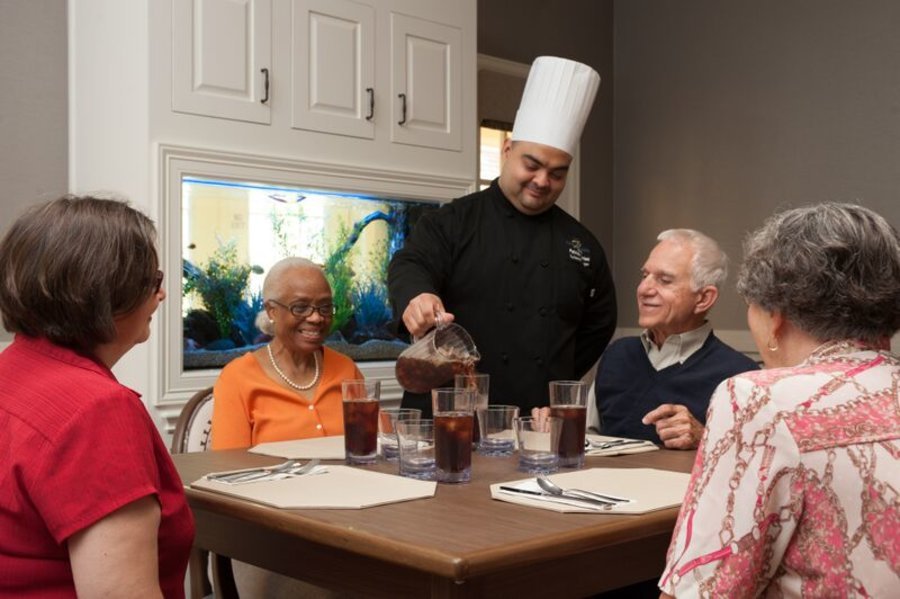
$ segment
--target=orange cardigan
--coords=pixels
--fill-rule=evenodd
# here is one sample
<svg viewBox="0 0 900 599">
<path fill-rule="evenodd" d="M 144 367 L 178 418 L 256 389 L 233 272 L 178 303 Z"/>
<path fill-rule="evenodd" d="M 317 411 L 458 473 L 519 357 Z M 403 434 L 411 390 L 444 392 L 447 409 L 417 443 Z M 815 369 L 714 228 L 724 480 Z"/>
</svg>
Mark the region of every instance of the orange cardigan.
<svg viewBox="0 0 900 599">
<path fill-rule="evenodd" d="M 266 442 L 344 434 L 341 382 L 346 379 L 363 379 L 362 374 L 350 358 L 323 346 L 323 358 L 321 378 L 313 397 L 282 387 L 267 375 L 252 352 L 231 361 L 224 367 L 215 385 L 212 424 L 212 449 L 246 448 Z"/>
</svg>

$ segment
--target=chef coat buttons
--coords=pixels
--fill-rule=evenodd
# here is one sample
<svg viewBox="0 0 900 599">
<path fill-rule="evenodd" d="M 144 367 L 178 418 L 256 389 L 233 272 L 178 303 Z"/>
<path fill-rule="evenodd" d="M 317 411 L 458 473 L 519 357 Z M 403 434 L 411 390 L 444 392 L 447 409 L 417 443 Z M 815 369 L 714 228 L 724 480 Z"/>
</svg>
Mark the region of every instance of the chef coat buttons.
<svg viewBox="0 0 900 599">
<path fill-rule="evenodd" d="M 539 314 L 542 316 L 546 316 L 548 311 L 546 307 L 541 307 L 539 310 Z"/>
<path fill-rule="evenodd" d="M 543 268 L 545 268 L 549 267 L 549 262 L 548 260 L 544 260 L 540 262 L 540 266 Z"/>
<path fill-rule="evenodd" d="M 501 355 L 501 359 L 504 364 L 507 364 L 509 360 L 509 357 L 507 353 L 502 353 Z"/>
<path fill-rule="evenodd" d="M 506 310 L 512 312 L 514 309 L 514 305 L 510 302 L 508 302 L 505 307 L 506 307 Z"/>
<path fill-rule="evenodd" d="M 511 259 L 512 263 L 517 264 L 519 260 L 518 256 L 516 255 L 511 255 Z"/>
<path fill-rule="evenodd" d="M 314 409 L 315 409 L 313 405 L 309 405 L 308 408 L 310 411 L 314 411 Z"/>
<path fill-rule="evenodd" d="M 537 357 L 536 359 L 535 357 L 535 361 L 538 366 L 542 366 L 543 364 L 543 360 L 541 357 Z"/>
<path fill-rule="evenodd" d="M 317 430 L 322 430 L 322 426 L 321 424 L 317 424 L 316 427 Z"/>
</svg>

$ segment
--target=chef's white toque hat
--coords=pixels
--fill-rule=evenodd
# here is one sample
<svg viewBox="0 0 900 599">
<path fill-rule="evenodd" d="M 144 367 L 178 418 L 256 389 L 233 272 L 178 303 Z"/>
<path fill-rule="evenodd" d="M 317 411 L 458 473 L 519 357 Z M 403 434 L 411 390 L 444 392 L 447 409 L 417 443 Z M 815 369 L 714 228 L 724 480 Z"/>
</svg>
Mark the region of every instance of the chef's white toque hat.
<svg viewBox="0 0 900 599">
<path fill-rule="evenodd" d="M 600 75 L 590 67 L 578 62 L 553 56 L 542 56 L 535 59 L 531 67 L 516 117 L 511 139 L 539 143 L 559 149 L 573 156 L 596 95 L 600 82 Z"/>
</svg>

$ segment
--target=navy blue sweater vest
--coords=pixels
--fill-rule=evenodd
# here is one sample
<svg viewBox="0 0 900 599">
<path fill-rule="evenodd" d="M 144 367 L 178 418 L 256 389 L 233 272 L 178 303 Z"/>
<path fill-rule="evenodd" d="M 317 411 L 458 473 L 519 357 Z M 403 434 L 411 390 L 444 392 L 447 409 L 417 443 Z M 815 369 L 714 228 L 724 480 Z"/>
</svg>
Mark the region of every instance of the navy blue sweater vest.
<svg viewBox="0 0 900 599">
<path fill-rule="evenodd" d="M 654 426 L 642 424 L 641 419 L 647 413 L 665 403 L 685 405 L 697 420 L 705 424 L 707 409 L 711 395 L 720 382 L 731 376 L 758 368 L 755 362 L 722 342 L 711 333 L 701 348 L 680 364 L 675 364 L 658 371 L 653 368 L 639 337 L 623 338 L 610 345 L 604 353 L 598 367 L 594 397 L 601 419 L 601 432 L 606 435 L 645 439 L 661 444 Z"/>
</svg>

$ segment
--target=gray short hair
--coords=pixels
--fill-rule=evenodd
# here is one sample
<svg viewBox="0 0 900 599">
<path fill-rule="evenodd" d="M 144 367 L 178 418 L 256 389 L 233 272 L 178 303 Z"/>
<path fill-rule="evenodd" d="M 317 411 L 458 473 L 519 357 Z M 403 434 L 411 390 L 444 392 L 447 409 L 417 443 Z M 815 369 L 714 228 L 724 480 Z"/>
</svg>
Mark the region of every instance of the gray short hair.
<svg viewBox="0 0 900 599">
<path fill-rule="evenodd" d="M 691 229 L 670 229 L 662 232 L 657 237 L 658 241 L 669 240 L 689 244 L 693 250 L 693 255 L 691 263 L 691 278 L 693 290 L 697 291 L 707 286 L 721 287 L 727 278 L 728 260 L 727 255 L 722 251 L 717 242 L 710 237 L 698 231 Z"/>
<path fill-rule="evenodd" d="M 269 270 L 263 282 L 262 296 L 264 301 L 275 299 L 279 292 L 284 281 L 283 277 L 288 271 L 299 268 L 310 268 L 320 272 L 324 278 L 324 271 L 320 265 L 308 259 L 300 257 L 287 257 L 275 263 Z M 265 309 L 256 314 L 255 326 L 263 333 L 269 336 L 273 336 L 275 331 Z"/>
<path fill-rule="evenodd" d="M 845 340 L 880 342 L 900 329 L 900 239 L 897 232 L 882 216 L 856 204 L 823 203 L 784 211 L 769 218 L 760 229 L 750 234 L 745 243 L 745 256 L 737 284 L 738 291 L 746 300 L 768 311 L 778 311 L 797 326 L 820 341 Z"/>
</svg>

